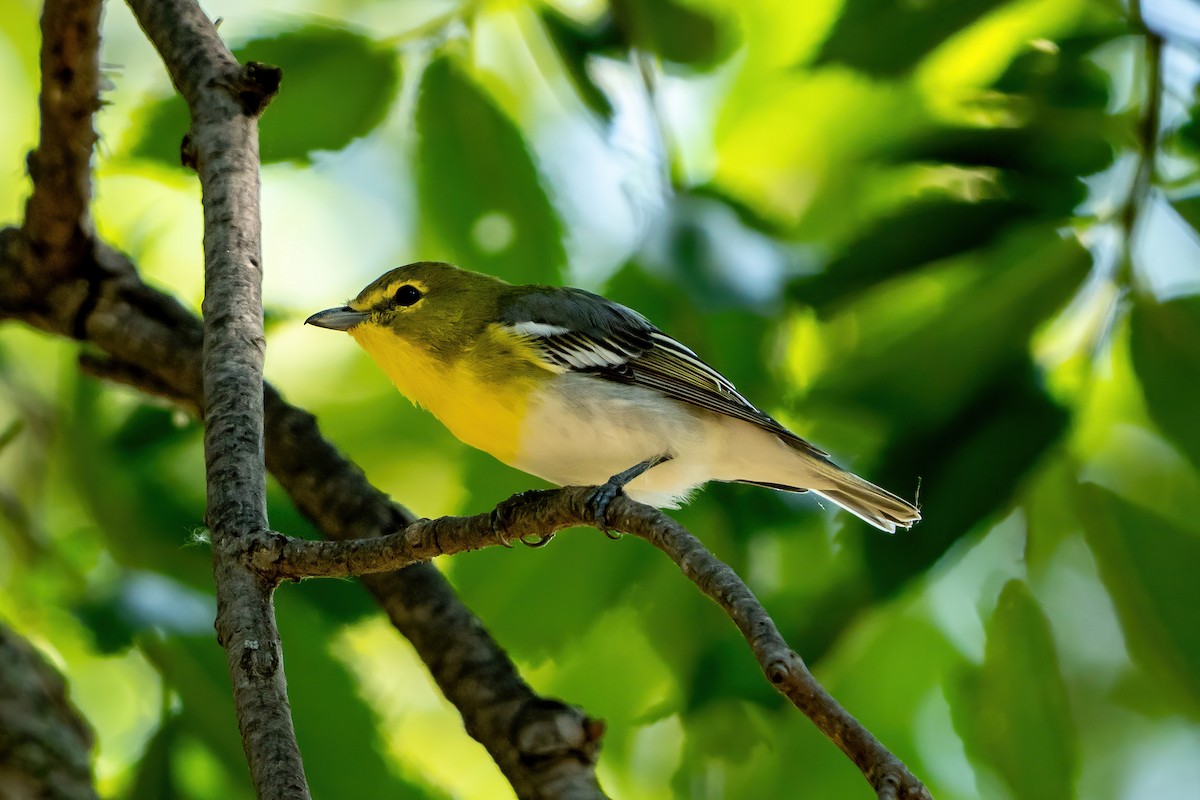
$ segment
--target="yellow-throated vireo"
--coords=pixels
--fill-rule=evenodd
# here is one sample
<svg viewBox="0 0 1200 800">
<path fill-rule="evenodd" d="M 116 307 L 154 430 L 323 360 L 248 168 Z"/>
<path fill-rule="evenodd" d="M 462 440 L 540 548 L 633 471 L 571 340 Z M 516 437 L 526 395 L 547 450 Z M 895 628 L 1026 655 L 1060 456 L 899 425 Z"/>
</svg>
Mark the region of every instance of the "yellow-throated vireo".
<svg viewBox="0 0 1200 800">
<path fill-rule="evenodd" d="M 632 309 L 580 289 L 516 285 L 441 262 L 419 262 L 391 270 L 365 288 L 349 305 L 317 312 L 306 323 L 349 333 L 377 362 L 406 397 L 433 413 L 456 437 L 514 467 L 560 485 L 594 485 L 609 489 L 608 500 L 623 488 L 635 500 L 662 507 L 676 507 L 698 486 L 712 480 L 753 484 L 790 492 L 813 491 L 888 533 L 921 519 L 917 507 L 835 465 L 825 452 L 796 435 L 746 400 L 725 377 Z"/>
</svg>

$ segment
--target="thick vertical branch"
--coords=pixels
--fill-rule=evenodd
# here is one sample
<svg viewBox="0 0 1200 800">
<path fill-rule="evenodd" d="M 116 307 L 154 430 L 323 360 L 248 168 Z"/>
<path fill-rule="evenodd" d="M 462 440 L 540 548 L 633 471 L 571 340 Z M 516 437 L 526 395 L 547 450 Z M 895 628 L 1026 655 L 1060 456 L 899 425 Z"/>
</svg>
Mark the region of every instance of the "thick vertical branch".
<svg viewBox="0 0 1200 800">
<path fill-rule="evenodd" d="M 43 45 L 41 52 L 40 131 L 38 148 L 29 154 L 28 167 L 34 187 L 26 209 L 25 232 L 41 263 L 42 279 L 47 285 L 73 269 L 90 242 L 91 226 L 88 208 L 91 197 L 90 159 L 96 139 L 92 115 L 98 110 L 100 81 L 99 32 L 102 0 L 47 0 L 40 20 Z"/>
<path fill-rule="evenodd" d="M 241 558 L 242 538 L 267 528 L 263 431 L 263 362 L 265 343 L 262 324 L 259 177 L 257 117 L 278 86 L 278 69 L 239 66 L 199 7 L 189 0 L 129 0 L 136 17 L 162 57 L 175 84 L 188 102 L 192 117 L 188 150 L 200 176 L 204 213 L 205 280 L 203 370 L 208 525 L 212 529 L 218 610 L 216 628 L 226 653 L 244 747 L 260 798 L 306 798 L 308 790 L 291 719 L 278 632 L 272 602 L 273 586 L 247 569 Z"/>
</svg>

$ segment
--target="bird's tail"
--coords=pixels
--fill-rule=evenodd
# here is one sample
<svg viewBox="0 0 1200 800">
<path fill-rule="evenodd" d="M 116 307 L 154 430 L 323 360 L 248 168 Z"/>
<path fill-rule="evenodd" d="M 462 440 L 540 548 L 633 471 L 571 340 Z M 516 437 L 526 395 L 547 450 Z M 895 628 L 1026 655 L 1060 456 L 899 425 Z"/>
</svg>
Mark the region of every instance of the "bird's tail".
<svg viewBox="0 0 1200 800">
<path fill-rule="evenodd" d="M 822 471 L 824 477 L 835 485 L 831 488 L 813 489 L 815 493 L 844 508 L 868 523 L 888 533 L 894 533 L 898 527 L 908 528 L 921 519 L 920 511 L 916 506 L 885 490 L 849 472 L 829 464 L 832 469 Z"/>
</svg>

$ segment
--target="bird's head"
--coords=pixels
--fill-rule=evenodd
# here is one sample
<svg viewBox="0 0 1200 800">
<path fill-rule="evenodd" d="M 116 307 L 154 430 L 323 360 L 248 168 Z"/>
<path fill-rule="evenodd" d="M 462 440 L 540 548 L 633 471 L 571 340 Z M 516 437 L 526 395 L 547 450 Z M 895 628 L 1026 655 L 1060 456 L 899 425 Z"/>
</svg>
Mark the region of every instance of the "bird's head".
<svg viewBox="0 0 1200 800">
<path fill-rule="evenodd" d="M 452 265 L 439 262 L 418 262 L 391 270 L 371 283 L 346 305 L 318 312 L 307 319 L 306 324 L 350 333 L 369 353 L 398 340 L 411 347 L 416 347 L 436 356 L 453 359 L 462 352 L 495 315 L 495 306 L 507 284 L 493 277 L 460 269 Z"/>
</svg>

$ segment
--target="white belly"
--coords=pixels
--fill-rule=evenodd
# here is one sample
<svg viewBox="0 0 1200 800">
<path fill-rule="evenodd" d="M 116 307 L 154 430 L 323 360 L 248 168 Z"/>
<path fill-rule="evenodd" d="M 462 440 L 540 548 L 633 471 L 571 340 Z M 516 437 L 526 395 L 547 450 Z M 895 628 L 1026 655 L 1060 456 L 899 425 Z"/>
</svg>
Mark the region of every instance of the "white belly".
<svg viewBox="0 0 1200 800">
<path fill-rule="evenodd" d="M 670 455 L 672 459 L 647 471 L 625 488 L 634 500 L 662 507 L 678 507 L 692 489 L 710 480 L 769 479 L 759 473 L 772 462 L 796 460 L 796 454 L 774 436 L 753 425 L 677 402 L 643 387 L 623 385 L 585 375 L 562 375 L 531 399 L 521 434 L 518 455 L 511 465 L 559 485 L 600 485 L 617 473 L 655 456 Z M 770 453 L 763 465 L 764 450 Z"/>
</svg>

